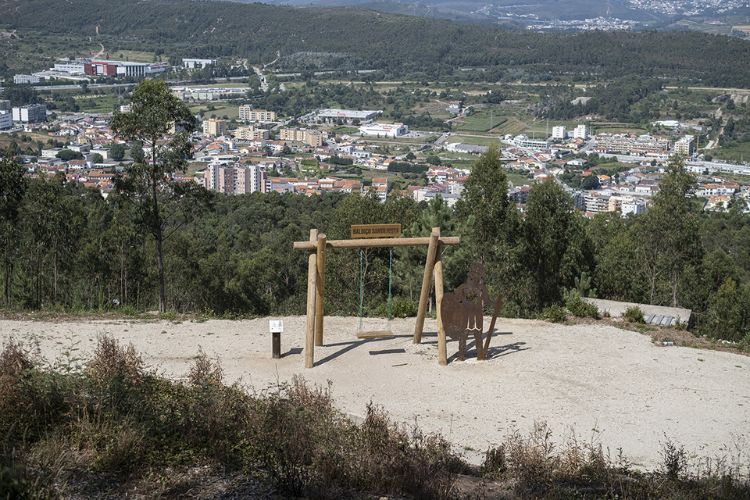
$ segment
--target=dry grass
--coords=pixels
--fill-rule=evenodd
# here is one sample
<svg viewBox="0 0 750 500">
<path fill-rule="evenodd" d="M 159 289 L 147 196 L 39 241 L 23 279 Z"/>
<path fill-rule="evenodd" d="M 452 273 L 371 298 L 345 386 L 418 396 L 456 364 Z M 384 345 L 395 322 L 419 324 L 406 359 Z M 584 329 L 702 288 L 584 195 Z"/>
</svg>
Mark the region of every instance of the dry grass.
<svg viewBox="0 0 750 500">
<path fill-rule="evenodd" d="M 604 318 L 596 320 L 591 318 L 569 317 L 566 324 L 587 324 L 608 325 L 617 328 L 637 332 L 649 336 L 656 345 L 661 346 L 670 345 L 727 352 L 750 356 L 750 345 L 719 340 L 697 335 L 684 328 L 666 327 L 659 327 L 651 325 L 635 323 L 619 318 Z"/>
<path fill-rule="evenodd" d="M 488 450 L 481 471 L 482 475 L 495 483 L 495 490 L 504 491 L 507 498 L 661 498 L 684 499 L 721 498 L 747 498 L 750 493 L 750 471 L 743 453 L 711 459 L 691 459 L 682 447 L 667 439 L 662 443 L 661 466 L 655 471 L 635 470 L 619 451 L 614 459 L 594 440 L 583 442 L 573 434 L 563 446 L 555 446 L 551 430 L 543 423 L 537 423 L 528 435 L 513 432 L 501 446 Z"/>
<path fill-rule="evenodd" d="M 454 497 L 541 498 L 747 498 L 750 492 L 744 447 L 738 446 L 724 456 L 701 460 L 687 456 L 683 448 L 667 439 L 662 448 L 662 467 L 650 472 L 634 470 L 620 454 L 613 460 L 597 441 L 584 442 L 573 435 L 560 447 L 545 424 L 539 422 L 527 436 L 513 431 L 501 446 L 488 450 L 481 469 L 470 468 L 440 435 L 426 435 L 417 428 L 394 424 L 384 409 L 370 405 L 365 420 L 359 425 L 335 409 L 329 387 L 311 387 L 300 379 L 260 394 L 250 394 L 244 387 L 224 385 L 221 365 L 200 350 L 183 383 L 170 382 L 145 370 L 140 357 L 131 346 L 123 346 L 109 337 L 100 337 L 94 356 L 82 370 L 50 371 L 19 343 L 11 340 L 0 355 L 0 428 L 4 437 L 0 467 L 0 498 L 96 497 L 283 496 L 331 498 L 385 496 L 400 498 L 450 498 Z"/>
<path fill-rule="evenodd" d="M 0 497 L 22 497 L 154 495 L 180 496 L 202 491 L 208 496 L 273 490 L 282 495 L 331 497 L 373 494 L 443 499 L 452 495 L 455 472 L 466 467 L 444 439 L 394 425 L 383 410 L 369 407 L 367 420 L 359 426 L 336 410 L 328 388 L 311 388 L 300 379 L 255 397 L 242 387 L 224 385 L 220 364 L 199 352 L 183 383 L 169 382 L 145 370 L 141 359 L 132 346 L 123 346 L 110 337 L 100 337 L 93 357 L 81 371 L 52 372 L 35 363 L 21 345 L 11 341 L 0 356 L 0 419 L 6 439 L 0 471 Z M 167 475 L 166 468 L 177 472 Z"/>
</svg>

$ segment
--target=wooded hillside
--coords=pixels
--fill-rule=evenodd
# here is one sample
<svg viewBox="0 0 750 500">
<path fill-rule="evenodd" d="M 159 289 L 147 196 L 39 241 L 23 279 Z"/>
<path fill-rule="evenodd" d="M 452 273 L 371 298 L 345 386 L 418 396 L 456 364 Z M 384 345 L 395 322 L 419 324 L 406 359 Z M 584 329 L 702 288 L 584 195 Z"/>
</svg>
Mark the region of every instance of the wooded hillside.
<svg viewBox="0 0 750 500">
<path fill-rule="evenodd" d="M 97 41 L 96 29 L 108 49 L 129 46 L 171 55 L 211 57 L 230 56 L 244 57 L 254 61 L 274 60 L 278 50 L 282 56 L 281 65 L 291 69 L 304 69 L 314 63 L 327 69 L 383 68 L 390 75 L 446 76 L 455 73 L 470 79 L 473 75 L 458 69 L 468 67 L 485 67 L 484 77 L 490 82 L 507 75 L 540 79 L 563 77 L 585 80 L 633 75 L 655 77 L 684 82 L 699 82 L 709 85 L 747 87 L 750 83 L 750 65 L 742 62 L 750 60 L 750 44 L 742 40 L 696 33 L 620 33 L 542 34 L 463 24 L 440 20 L 388 14 L 352 8 L 295 8 L 253 4 L 181 0 L 136 1 L 68 0 L 64 10 L 56 0 L 0 0 L 0 27 L 18 31 L 18 36 L 33 32 Z M 317 54 L 314 58 L 298 57 L 307 53 Z"/>
</svg>

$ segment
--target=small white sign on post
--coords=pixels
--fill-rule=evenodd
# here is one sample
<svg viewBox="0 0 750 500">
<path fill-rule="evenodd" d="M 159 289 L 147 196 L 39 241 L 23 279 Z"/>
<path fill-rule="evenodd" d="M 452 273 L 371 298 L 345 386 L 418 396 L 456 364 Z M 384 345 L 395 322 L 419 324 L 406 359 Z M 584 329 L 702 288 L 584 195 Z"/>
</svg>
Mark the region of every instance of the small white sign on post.
<svg viewBox="0 0 750 500">
<path fill-rule="evenodd" d="M 283 320 L 269 320 L 269 327 L 270 333 L 283 333 Z"/>
</svg>

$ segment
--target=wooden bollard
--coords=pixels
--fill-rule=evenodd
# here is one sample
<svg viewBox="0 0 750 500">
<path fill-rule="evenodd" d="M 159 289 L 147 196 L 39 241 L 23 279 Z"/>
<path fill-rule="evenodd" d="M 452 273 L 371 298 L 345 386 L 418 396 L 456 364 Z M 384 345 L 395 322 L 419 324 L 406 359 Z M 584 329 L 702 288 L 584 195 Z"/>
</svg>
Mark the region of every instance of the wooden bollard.
<svg viewBox="0 0 750 500">
<path fill-rule="evenodd" d="M 281 359 L 281 332 L 272 332 L 272 359 Z"/>
<path fill-rule="evenodd" d="M 281 359 L 281 334 L 283 331 L 283 320 L 269 320 L 269 329 L 272 335 L 272 359 Z"/>
</svg>

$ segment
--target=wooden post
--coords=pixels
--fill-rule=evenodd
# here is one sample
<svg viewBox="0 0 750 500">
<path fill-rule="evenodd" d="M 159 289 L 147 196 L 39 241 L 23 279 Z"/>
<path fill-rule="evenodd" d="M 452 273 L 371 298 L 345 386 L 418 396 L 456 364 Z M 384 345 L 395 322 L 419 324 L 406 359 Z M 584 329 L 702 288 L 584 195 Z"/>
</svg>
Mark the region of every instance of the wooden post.
<svg viewBox="0 0 750 500">
<path fill-rule="evenodd" d="M 503 299 L 502 295 L 498 295 L 498 297 L 495 303 L 493 314 L 491 321 L 483 347 L 483 355 L 482 359 L 486 360 L 486 358 L 497 319 L 499 315 L 502 308 L 503 303 Z"/>
<path fill-rule="evenodd" d="M 272 359 L 281 359 L 281 332 L 272 332 Z"/>
<path fill-rule="evenodd" d="M 326 234 L 317 234 L 317 251 L 316 255 L 317 273 L 316 302 L 316 308 L 315 313 L 316 317 L 315 334 L 315 346 L 323 346 L 324 310 L 324 296 L 325 274 L 325 258 L 326 238 Z"/>
<path fill-rule="evenodd" d="M 416 344 L 421 343 L 421 338 L 423 331 L 425 317 L 429 299 L 429 294 L 431 287 L 432 278 L 436 255 L 440 234 L 440 227 L 434 227 L 431 234 L 428 249 L 420 296 L 413 341 Z"/>
<path fill-rule="evenodd" d="M 317 278 L 317 258 L 316 253 L 310 253 L 308 259 L 308 273 L 307 296 L 307 315 L 305 345 L 305 368 L 312 368 L 314 365 L 314 353 L 316 300 L 317 290 L 316 284 Z M 317 228 L 310 230 L 310 239 L 317 242 Z"/>
<path fill-rule="evenodd" d="M 443 280 L 443 265 L 441 257 L 442 249 L 442 245 L 439 245 L 436 256 L 434 267 L 435 293 L 437 322 L 438 328 L 438 361 L 440 365 L 447 365 L 447 352 L 446 337 L 441 317 L 442 309 L 441 303 L 443 298 L 444 287 Z"/>
</svg>

